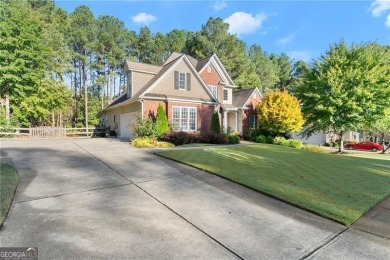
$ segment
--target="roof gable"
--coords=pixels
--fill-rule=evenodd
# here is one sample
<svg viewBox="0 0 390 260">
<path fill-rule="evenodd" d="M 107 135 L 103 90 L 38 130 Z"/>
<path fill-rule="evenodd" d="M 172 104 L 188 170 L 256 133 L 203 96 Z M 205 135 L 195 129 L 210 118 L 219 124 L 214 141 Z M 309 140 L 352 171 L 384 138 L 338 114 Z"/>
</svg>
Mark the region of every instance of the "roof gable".
<svg viewBox="0 0 390 260">
<path fill-rule="evenodd" d="M 205 92 L 211 100 L 216 101 L 213 95 L 208 88 L 206 84 L 200 76 L 199 74 L 194 67 L 192 62 L 190 61 L 186 55 L 183 55 L 178 58 L 163 66 L 159 73 L 139 92 L 141 97 L 147 94 L 147 93 L 151 93 L 156 86 L 166 77 L 171 73 L 173 74 L 175 68 L 177 68 L 180 64 L 185 63 L 191 73 L 198 81 Z"/>
<path fill-rule="evenodd" d="M 245 106 L 251 97 L 256 93 L 259 97 L 260 98 L 262 98 L 262 96 L 258 88 L 253 88 L 249 89 L 245 89 L 240 91 L 233 92 L 233 105 L 236 107 L 240 108 L 245 107 Z"/>
<path fill-rule="evenodd" d="M 219 75 L 223 81 L 223 85 L 231 86 L 232 87 L 236 87 L 233 81 L 228 73 L 219 59 L 216 54 L 214 54 L 208 58 L 202 60 L 198 62 L 198 64 L 197 69 L 200 74 L 207 66 L 207 65 L 211 63 L 214 67 Z"/>
</svg>

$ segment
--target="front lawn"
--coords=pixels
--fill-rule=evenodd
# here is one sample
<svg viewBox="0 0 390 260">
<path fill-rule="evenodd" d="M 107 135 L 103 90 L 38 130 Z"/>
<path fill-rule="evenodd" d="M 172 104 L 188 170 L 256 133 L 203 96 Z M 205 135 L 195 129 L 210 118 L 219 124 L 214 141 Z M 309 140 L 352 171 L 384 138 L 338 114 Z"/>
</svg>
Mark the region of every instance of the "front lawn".
<svg viewBox="0 0 390 260">
<path fill-rule="evenodd" d="M 18 180 L 17 170 L 7 163 L 3 162 L 0 162 L 0 199 L 1 197 L 0 204 L 0 225 L 2 225 L 5 220 L 7 214 L 11 205 L 14 195 Z"/>
<path fill-rule="evenodd" d="M 229 147 L 163 151 L 156 154 L 193 166 L 223 177 L 315 213 L 346 225 L 351 225 L 360 217 L 390 194 L 390 160 L 369 159 L 317 153 L 308 151 L 274 145 L 262 144 Z"/>
</svg>

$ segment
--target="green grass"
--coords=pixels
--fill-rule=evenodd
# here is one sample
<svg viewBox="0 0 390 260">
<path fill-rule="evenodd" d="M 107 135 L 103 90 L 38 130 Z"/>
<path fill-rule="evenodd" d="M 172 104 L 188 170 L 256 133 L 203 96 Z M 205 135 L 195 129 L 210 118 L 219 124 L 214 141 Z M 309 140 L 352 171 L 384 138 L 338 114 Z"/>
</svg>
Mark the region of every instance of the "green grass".
<svg viewBox="0 0 390 260">
<path fill-rule="evenodd" d="M 16 169 L 14 168 L 9 164 L 4 162 L 0 162 L 0 196 L 1 200 L 0 217 L 0 225 L 4 223 L 6 217 L 12 202 L 17 184 L 18 182 L 18 177 Z"/>
<path fill-rule="evenodd" d="M 176 147 L 181 148 L 186 148 L 201 147 L 213 146 L 217 146 L 220 144 L 214 144 L 198 143 L 192 143 L 188 144 L 184 144 Z"/>
<path fill-rule="evenodd" d="M 390 194 L 390 160 L 369 159 L 338 155 L 324 154 L 274 145 L 258 144 L 256 145 L 180 150 L 174 150 L 159 152 L 157 154 L 204 170 L 223 177 L 307 210 L 346 225 L 350 225 L 360 217 Z"/>
</svg>

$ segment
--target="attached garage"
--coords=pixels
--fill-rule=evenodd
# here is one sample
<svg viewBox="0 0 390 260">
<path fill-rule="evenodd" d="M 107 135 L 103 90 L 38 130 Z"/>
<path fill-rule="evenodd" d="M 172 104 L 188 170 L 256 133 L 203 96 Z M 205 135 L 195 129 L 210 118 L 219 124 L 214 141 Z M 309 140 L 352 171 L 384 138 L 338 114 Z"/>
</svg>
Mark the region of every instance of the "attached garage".
<svg viewBox="0 0 390 260">
<path fill-rule="evenodd" d="M 130 139 L 134 137 L 134 135 L 132 125 L 137 119 L 137 113 L 135 112 L 133 113 L 121 114 L 120 117 L 120 133 L 119 133 L 121 138 L 128 138 Z"/>
</svg>

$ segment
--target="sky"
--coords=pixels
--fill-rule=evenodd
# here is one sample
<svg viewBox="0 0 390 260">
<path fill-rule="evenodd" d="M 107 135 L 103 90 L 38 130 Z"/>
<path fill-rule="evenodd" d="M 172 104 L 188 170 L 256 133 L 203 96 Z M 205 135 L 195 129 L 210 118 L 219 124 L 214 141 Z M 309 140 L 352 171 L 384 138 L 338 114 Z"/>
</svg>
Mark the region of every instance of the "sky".
<svg viewBox="0 0 390 260">
<path fill-rule="evenodd" d="M 66 0 L 55 0 L 56 5 L 71 13 L 77 6 L 87 5 L 94 14 L 96 18 L 100 15 L 112 15 L 123 21 L 128 29 L 138 32 L 141 27 L 148 26 L 153 33 L 167 33 L 174 29 L 181 29 L 198 32 L 210 17 L 220 17 L 230 25 L 230 33 L 235 34 L 248 45 L 259 44 L 265 52 L 278 54 L 285 53 L 295 60 L 304 60 L 310 62 L 326 52 L 330 45 L 343 40 L 348 44 L 369 42 L 374 41 L 382 45 L 390 45 L 390 0 L 346 0 L 342 1 L 332 0 L 323 1 L 309 0 L 294 1 L 290 0 L 278 1 L 272 1 L 254 0 L 250 1 L 224 0 L 205 1 L 201 0 L 194 1 L 176 0 L 167 1 L 109 0 L 90 0 L 86 1 Z"/>
</svg>

